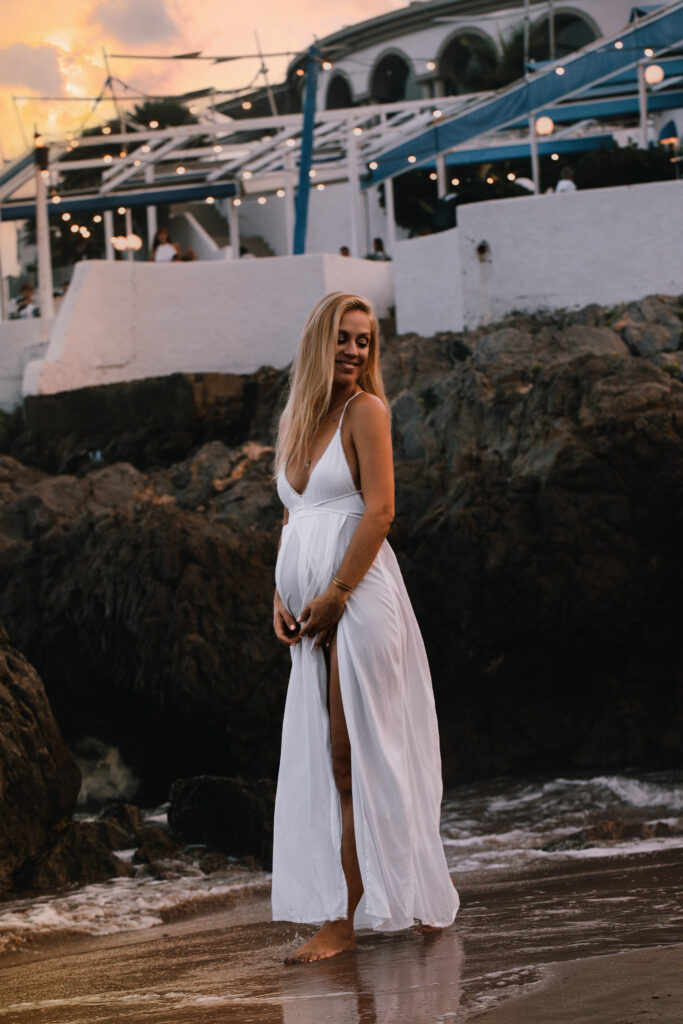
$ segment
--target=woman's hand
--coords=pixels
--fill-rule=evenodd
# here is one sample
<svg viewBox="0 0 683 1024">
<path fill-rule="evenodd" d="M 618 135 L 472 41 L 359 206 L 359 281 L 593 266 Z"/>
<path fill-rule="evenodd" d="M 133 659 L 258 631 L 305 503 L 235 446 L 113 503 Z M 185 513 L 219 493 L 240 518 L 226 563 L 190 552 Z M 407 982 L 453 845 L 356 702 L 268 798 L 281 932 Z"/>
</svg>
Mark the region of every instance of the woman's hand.
<svg viewBox="0 0 683 1024">
<path fill-rule="evenodd" d="M 314 647 L 318 648 L 323 644 L 329 646 L 335 634 L 337 624 L 344 610 L 348 594 L 331 583 L 325 592 L 312 600 L 305 606 L 298 621 L 301 625 L 300 636 L 316 637 Z"/>
<path fill-rule="evenodd" d="M 276 636 L 281 642 L 289 646 L 295 646 L 300 638 L 299 625 L 292 615 L 288 611 L 285 607 L 279 595 L 276 590 L 274 597 L 274 608 L 273 625 Z"/>
</svg>

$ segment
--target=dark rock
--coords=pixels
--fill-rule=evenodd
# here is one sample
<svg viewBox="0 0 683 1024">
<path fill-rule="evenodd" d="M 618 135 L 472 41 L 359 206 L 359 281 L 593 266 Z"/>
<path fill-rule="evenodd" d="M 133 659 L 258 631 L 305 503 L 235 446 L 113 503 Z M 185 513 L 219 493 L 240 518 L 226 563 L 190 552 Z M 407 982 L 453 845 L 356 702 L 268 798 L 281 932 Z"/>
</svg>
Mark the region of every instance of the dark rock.
<svg viewBox="0 0 683 1024">
<path fill-rule="evenodd" d="M 100 882 L 113 877 L 129 877 L 134 871 L 128 864 L 116 857 L 103 840 L 98 823 L 71 821 L 65 821 L 51 833 L 45 846 L 22 870 L 19 885 L 22 891 L 33 893 L 53 891 L 73 883 L 84 885 Z"/>
<path fill-rule="evenodd" d="M 620 819 L 612 819 L 583 829 L 548 843 L 543 849 L 547 852 L 555 852 L 574 849 L 581 849 L 595 846 L 601 843 L 618 842 L 633 839 L 650 839 L 654 837 L 662 837 L 674 835 L 674 830 L 665 822 L 650 823 L 634 822 L 625 822 Z"/>
<path fill-rule="evenodd" d="M 81 775 L 63 741 L 52 713 L 41 681 L 36 671 L 21 654 L 10 645 L 4 628 L 0 624 L 0 898 L 13 890 L 16 877 L 23 871 L 25 864 L 41 850 L 52 827 L 74 810 Z"/>
<path fill-rule="evenodd" d="M 393 412 L 398 513 L 391 534 L 429 651 L 440 718 L 445 780 L 509 771 L 530 772 L 623 764 L 665 767 L 678 763 L 683 741 L 682 674 L 677 655 L 682 614 L 683 394 L 672 352 L 646 359 L 632 354 L 623 339 L 627 326 L 680 328 L 681 301 L 660 297 L 629 307 L 515 316 L 469 333 L 389 338 L 382 359 Z M 58 720 L 70 740 L 93 734 L 116 746 L 144 783 L 138 801 L 159 802 L 174 778 L 199 775 L 275 777 L 289 659 L 271 635 L 272 582 L 280 512 L 271 479 L 273 416 L 287 377 L 267 374 L 253 383 L 256 405 L 238 421 L 254 443 L 231 427 L 183 447 L 182 456 L 149 470 L 154 434 L 137 454 L 121 413 L 117 425 L 136 461 L 53 477 L 7 457 L 0 459 L 0 612 L 12 637 L 42 674 Z M 246 401 L 243 387 L 234 384 L 237 408 Z M 56 447 L 67 444 L 55 429 Z"/>
<path fill-rule="evenodd" d="M 282 372 L 264 368 L 253 374 L 243 375 L 213 373 L 181 374 L 69 391 L 47 396 L 29 397 L 25 400 L 23 431 L 14 426 L 4 438 L 3 451 L 24 463 L 37 466 L 49 472 L 84 474 L 104 463 L 129 462 L 141 469 L 170 465 L 184 458 L 189 450 L 215 439 L 232 446 L 241 444 L 251 437 L 272 438 L 276 429 L 278 410 L 283 401 Z"/>
<path fill-rule="evenodd" d="M 109 838 L 109 844 L 112 849 L 132 848 L 143 829 L 143 820 L 139 808 L 134 805 L 121 802 L 113 802 L 106 805 L 100 812 L 98 820 L 104 827 Z"/>
<path fill-rule="evenodd" d="M 177 780 L 171 788 L 168 819 L 171 830 L 191 843 L 205 843 L 231 856 L 242 857 L 250 855 L 258 859 L 266 870 L 272 870 L 272 827 L 274 808 L 275 786 L 269 778 L 246 782 L 242 779 L 201 776 L 196 778 Z"/>
<path fill-rule="evenodd" d="M 149 864 L 172 856 L 178 853 L 181 848 L 176 840 L 172 838 L 167 830 L 157 826 L 148 825 L 143 828 L 138 835 L 138 846 L 133 858 L 134 863 L 140 863 Z"/>
</svg>

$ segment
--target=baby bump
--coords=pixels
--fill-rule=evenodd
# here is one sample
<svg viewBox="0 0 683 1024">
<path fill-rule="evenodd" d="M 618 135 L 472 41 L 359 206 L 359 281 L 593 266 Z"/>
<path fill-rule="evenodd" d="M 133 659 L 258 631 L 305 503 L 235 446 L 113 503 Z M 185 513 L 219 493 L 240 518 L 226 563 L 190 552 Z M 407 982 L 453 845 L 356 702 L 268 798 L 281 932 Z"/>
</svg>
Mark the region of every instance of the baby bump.
<svg viewBox="0 0 683 1024">
<path fill-rule="evenodd" d="M 286 608 L 297 618 L 307 603 L 326 589 L 344 554 L 351 536 L 357 525 L 357 519 L 346 519 L 332 514 L 298 515 L 283 527 L 280 548 L 276 565 L 275 578 L 277 590 Z"/>
</svg>

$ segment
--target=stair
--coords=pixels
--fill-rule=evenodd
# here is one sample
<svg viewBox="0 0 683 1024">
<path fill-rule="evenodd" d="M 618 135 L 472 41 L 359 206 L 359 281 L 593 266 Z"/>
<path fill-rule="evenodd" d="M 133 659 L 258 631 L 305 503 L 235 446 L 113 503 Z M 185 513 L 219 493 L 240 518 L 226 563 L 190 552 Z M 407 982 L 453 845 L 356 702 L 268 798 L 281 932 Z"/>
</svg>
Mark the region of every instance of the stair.
<svg viewBox="0 0 683 1024">
<path fill-rule="evenodd" d="M 176 217 L 186 213 L 191 214 L 200 225 L 221 249 L 231 244 L 229 223 L 213 206 L 204 202 L 182 204 L 173 204 L 171 211 L 171 216 Z M 257 258 L 272 257 L 275 253 L 265 240 L 260 236 L 240 236 L 240 245 Z"/>
</svg>

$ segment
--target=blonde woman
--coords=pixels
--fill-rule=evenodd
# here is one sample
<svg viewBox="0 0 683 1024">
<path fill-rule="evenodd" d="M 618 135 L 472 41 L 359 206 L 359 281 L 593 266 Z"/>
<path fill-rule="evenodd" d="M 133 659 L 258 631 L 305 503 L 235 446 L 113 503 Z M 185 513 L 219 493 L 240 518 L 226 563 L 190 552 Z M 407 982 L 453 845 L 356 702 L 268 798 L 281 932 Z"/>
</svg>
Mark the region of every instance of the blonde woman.
<svg viewBox="0 0 683 1024">
<path fill-rule="evenodd" d="M 414 926 L 426 930 L 452 924 L 459 900 L 450 879 L 439 834 L 442 787 L 438 732 L 430 675 L 424 647 L 393 551 L 385 540 L 394 514 L 394 489 L 389 410 L 381 379 L 377 322 L 370 303 L 358 296 L 333 292 L 317 305 L 307 320 L 292 371 L 289 398 L 281 418 L 276 455 L 277 486 L 285 511 L 276 571 L 274 627 L 277 638 L 291 647 L 292 667 L 285 710 L 275 815 L 272 895 L 273 919 L 320 924 L 318 932 L 287 961 L 306 962 L 326 959 L 356 946 L 355 929 L 398 930 Z"/>
</svg>

